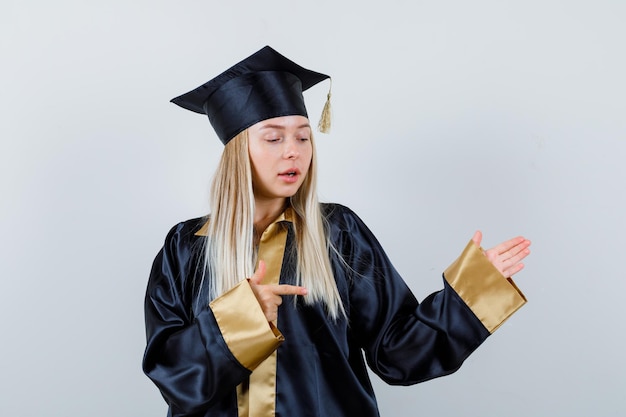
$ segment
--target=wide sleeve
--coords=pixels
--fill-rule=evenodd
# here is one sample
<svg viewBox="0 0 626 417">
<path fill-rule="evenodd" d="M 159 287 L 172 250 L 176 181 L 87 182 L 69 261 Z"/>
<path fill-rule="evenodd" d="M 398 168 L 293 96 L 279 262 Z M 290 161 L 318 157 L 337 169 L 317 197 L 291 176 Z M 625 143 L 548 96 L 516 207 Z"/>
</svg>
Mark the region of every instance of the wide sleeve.
<svg viewBox="0 0 626 417">
<path fill-rule="evenodd" d="M 257 365 L 274 351 L 280 343 L 282 335 L 268 324 L 246 280 L 202 309 L 194 317 L 192 305 L 195 301 L 193 287 L 202 279 L 197 267 L 199 258 L 193 249 L 198 238 L 178 227 L 168 235 L 164 246 L 153 263 L 145 299 L 145 316 L 147 343 L 143 363 L 143 371 L 158 387 L 169 406 L 178 413 L 192 413 L 209 409 L 214 405 L 223 401 L 232 401 L 236 386 L 246 379 Z"/>
<path fill-rule="evenodd" d="M 339 233 L 338 248 L 351 270 L 349 281 L 349 314 L 353 333 L 363 349 L 370 368 L 385 381 L 391 384 L 412 384 L 448 374 L 457 370 L 465 360 L 515 308 L 508 310 L 497 307 L 493 309 L 500 320 L 491 316 L 488 306 L 501 304 L 499 298 L 504 291 L 519 295 L 517 288 L 500 275 L 496 276 L 488 266 L 488 260 L 479 251 L 472 251 L 465 259 L 471 258 L 472 262 L 456 262 L 457 267 L 452 269 L 454 276 L 452 284 L 444 277 L 444 289 L 429 296 L 419 303 L 391 263 L 373 234 L 354 213 L 346 209 L 343 218 L 343 230 Z M 479 318 L 458 291 L 458 287 L 479 300 L 473 303 L 486 316 Z M 487 291 L 479 296 L 481 290 L 497 284 L 501 291 Z M 490 327 L 486 326 L 482 319 L 488 316 Z M 487 278 L 488 285 L 480 284 Z M 474 267 L 462 267 L 468 264 Z"/>
</svg>

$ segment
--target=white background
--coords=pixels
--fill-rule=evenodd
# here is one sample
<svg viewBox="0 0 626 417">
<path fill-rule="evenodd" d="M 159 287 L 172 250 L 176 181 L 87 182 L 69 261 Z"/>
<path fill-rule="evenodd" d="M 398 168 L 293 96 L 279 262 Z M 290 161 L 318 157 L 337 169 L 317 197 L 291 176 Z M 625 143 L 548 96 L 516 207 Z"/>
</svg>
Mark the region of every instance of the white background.
<svg viewBox="0 0 626 417">
<path fill-rule="evenodd" d="M 143 295 L 151 262 L 173 223 L 205 214 L 208 185 L 222 147 L 205 118 L 167 103 L 268 43 L 303 66 L 333 75 L 334 126 L 331 135 L 317 135 L 321 170 L 320 199 L 347 204 L 364 218 L 420 300 L 442 286 L 440 273 L 458 255 L 477 227 L 484 231 L 486 247 L 521 233 L 533 240 L 533 253 L 517 280 L 530 302 L 481 347 L 456 374 L 413 387 L 387 387 L 374 377 L 382 415 L 471 416 L 625 416 L 624 276 L 626 111 L 626 5 L 620 1 L 324 1 L 33 1 L 3 0 L 0 12 L 0 286 L 0 416 L 165 416 L 166 408 L 157 390 L 140 370 L 144 344 Z M 328 81 L 306 93 L 310 117 L 316 122 L 328 87 Z"/>
</svg>

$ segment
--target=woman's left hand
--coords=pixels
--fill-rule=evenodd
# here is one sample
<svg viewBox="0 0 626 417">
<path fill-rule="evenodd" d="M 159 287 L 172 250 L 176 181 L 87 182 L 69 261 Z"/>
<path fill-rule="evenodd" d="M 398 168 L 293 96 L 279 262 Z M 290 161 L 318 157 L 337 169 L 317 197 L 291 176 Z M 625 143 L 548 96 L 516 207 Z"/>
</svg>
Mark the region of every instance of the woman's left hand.
<svg viewBox="0 0 626 417">
<path fill-rule="evenodd" d="M 504 277 L 510 277 L 519 272 L 523 269 L 524 265 L 521 261 L 530 254 L 529 246 L 531 242 L 520 235 L 502 243 L 488 250 L 482 250 L 485 256 Z M 479 248 L 482 240 L 482 235 L 481 231 L 476 231 L 472 240 Z"/>
</svg>

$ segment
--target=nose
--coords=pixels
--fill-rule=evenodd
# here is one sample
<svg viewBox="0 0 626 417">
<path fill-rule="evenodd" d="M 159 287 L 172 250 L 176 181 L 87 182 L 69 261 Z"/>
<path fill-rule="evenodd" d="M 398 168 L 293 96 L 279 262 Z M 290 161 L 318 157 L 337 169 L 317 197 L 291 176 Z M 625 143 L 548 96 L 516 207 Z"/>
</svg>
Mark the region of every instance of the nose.
<svg viewBox="0 0 626 417">
<path fill-rule="evenodd" d="M 291 141 L 286 141 L 286 143 L 284 153 L 284 157 L 287 159 L 296 159 L 299 155 L 299 153 L 296 142 L 294 139 L 293 141 L 289 140 Z"/>
</svg>

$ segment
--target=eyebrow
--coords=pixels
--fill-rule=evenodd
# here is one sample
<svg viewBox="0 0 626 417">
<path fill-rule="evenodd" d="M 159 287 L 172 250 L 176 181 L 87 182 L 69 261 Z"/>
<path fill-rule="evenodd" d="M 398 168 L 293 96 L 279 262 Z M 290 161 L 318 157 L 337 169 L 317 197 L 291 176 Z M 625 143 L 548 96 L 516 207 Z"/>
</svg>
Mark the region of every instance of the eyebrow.
<svg viewBox="0 0 626 417">
<path fill-rule="evenodd" d="M 286 127 L 282 125 L 271 124 L 267 124 L 260 127 L 259 130 L 268 129 L 279 129 L 283 130 L 287 128 Z M 311 128 L 309 123 L 305 123 L 297 127 L 296 129 L 309 128 Z"/>
</svg>

